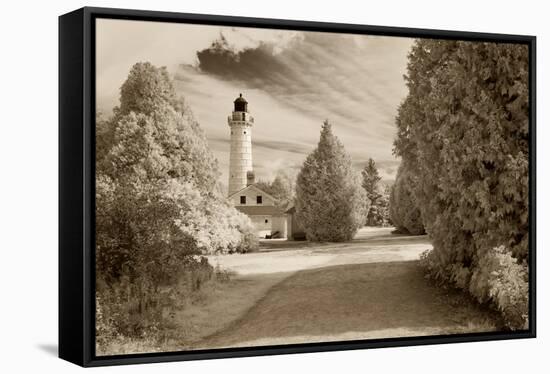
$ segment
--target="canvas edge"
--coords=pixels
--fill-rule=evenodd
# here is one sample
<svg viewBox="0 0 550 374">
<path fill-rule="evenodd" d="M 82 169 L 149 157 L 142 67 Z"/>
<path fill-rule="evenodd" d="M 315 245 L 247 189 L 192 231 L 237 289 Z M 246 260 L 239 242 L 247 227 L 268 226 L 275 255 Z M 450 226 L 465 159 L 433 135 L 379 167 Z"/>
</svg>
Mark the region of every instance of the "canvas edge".
<svg viewBox="0 0 550 374">
<path fill-rule="evenodd" d="M 84 223 L 83 198 L 83 156 L 82 151 L 84 98 L 83 91 L 84 80 L 83 25 L 83 10 L 79 9 L 59 18 L 58 32 L 59 42 L 59 92 L 58 113 L 59 117 L 58 130 L 59 147 L 58 152 L 59 173 L 58 206 L 59 213 L 58 276 L 58 357 L 79 365 L 84 365 L 85 335 L 84 321 L 85 315 L 85 299 L 87 295 L 83 288 L 85 283 L 83 277 L 85 265 L 83 249 L 83 227 Z"/>
</svg>

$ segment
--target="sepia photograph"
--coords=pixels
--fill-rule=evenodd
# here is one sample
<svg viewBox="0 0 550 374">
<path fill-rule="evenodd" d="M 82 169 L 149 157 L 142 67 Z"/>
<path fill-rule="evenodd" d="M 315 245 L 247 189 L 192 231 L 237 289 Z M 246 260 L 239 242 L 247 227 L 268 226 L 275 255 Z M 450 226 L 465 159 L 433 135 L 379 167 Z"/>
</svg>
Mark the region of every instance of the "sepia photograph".
<svg viewBox="0 0 550 374">
<path fill-rule="evenodd" d="M 530 326 L 530 94 L 529 45 L 522 43 L 408 37 L 101 18 L 95 19 L 95 355 L 104 356 L 436 336 L 526 331 Z"/>
</svg>

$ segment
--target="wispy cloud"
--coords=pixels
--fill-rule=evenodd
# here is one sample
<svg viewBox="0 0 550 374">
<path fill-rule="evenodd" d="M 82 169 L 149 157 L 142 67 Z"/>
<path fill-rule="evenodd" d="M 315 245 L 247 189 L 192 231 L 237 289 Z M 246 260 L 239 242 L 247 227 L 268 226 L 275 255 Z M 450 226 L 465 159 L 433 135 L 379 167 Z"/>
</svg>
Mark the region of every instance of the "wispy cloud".
<svg viewBox="0 0 550 374">
<path fill-rule="evenodd" d="M 155 64 L 167 66 L 175 78 L 177 90 L 184 96 L 207 135 L 210 145 L 219 161 L 225 183 L 227 175 L 229 148 L 229 131 L 227 117 L 232 109 L 232 101 L 242 91 L 256 120 L 253 130 L 253 155 L 256 174 L 263 179 L 271 178 L 278 168 L 297 168 L 316 145 L 322 121 L 328 118 L 333 124 L 333 129 L 352 156 L 357 167 L 361 167 L 370 156 L 376 160 L 385 179 L 394 178 L 398 162 L 391 153 L 395 130 L 394 119 L 398 105 L 407 93 L 403 78 L 406 66 L 406 55 L 412 43 L 412 39 L 262 29 L 172 24 L 145 22 L 104 20 L 98 29 L 98 105 L 106 111 L 115 104 L 119 88 L 132 64 L 138 61 L 149 61 Z M 139 38 L 139 43 L 127 42 Z"/>
<path fill-rule="evenodd" d="M 303 32 L 295 35 L 279 53 L 275 53 L 276 45 L 269 42 L 261 42 L 257 47 L 244 49 L 237 51 L 232 48 L 223 36 L 212 46 L 197 52 L 200 69 L 221 79 L 244 83 L 248 87 L 270 92 L 280 101 L 301 111 L 319 113 L 319 99 L 323 105 L 323 112 L 330 116 L 337 116 L 352 123 L 361 122 L 372 122 L 394 116 L 396 107 L 406 92 L 401 75 L 405 72 L 406 55 L 411 43 L 410 39 L 339 34 Z M 364 131 L 368 132 L 369 128 L 363 125 Z M 368 116 L 364 115 L 368 108 Z"/>
</svg>

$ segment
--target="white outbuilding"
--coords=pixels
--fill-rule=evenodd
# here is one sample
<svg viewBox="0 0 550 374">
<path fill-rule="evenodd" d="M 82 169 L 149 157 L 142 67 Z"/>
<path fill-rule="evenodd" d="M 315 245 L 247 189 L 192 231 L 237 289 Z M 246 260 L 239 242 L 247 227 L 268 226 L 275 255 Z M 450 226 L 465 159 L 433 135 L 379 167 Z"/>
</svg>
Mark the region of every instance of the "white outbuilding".
<svg viewBox="0 0 550 374">
<path fill-rule="evenodd" d="M 288 229 L 287 224 L 288 220 L 287 215 L 284 210 L 276 206 L 276 202 L 275 198 L 262 190 L 254 184 L 250 184 L 229 196 L 229 199 L 236 209 L 249 216 L 257 230 L 259 238 L 287 238 Z"/>
</svg>

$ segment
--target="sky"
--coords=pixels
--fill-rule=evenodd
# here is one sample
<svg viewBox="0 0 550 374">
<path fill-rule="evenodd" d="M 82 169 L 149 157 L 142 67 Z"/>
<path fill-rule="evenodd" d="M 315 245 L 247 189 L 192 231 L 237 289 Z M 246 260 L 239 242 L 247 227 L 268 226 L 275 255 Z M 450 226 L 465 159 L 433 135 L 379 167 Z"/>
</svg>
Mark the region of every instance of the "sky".
<svg viewBox="0 0 550 374">
<path fill-rule="evenodd" d="M 133 64 L 143 61 L 166 67 L 175 81 L 176 90 L 182 95 L 205 132 L 210 146 L 220 165 L 221 183 L 226 185 L 228 176 L 230 130 L 226 121 L 233 108 L 233 101 L 242 93 L 255 120 L 252 130 L 253 164 L 257 180 L 271 180 L 279 169 L 298 170 L 307 156 L 316 147 L 322 123 L 327 118 L 332 125 L 333 131 L 343 144 L 358 170 L 373 157 L 384 181 L 394 180 L 399 162 L 392 154 L 393 142 L 396 133 L 395 118 L 399 104 L 408 93 L 403 77 L 406 72 L 407 54 L 414 40 L 407 38 L 265 29 L 99 19 L 96 28 L 96 108 L 107 116 L 118 103 L 120 88 Z"/>
</svg>

